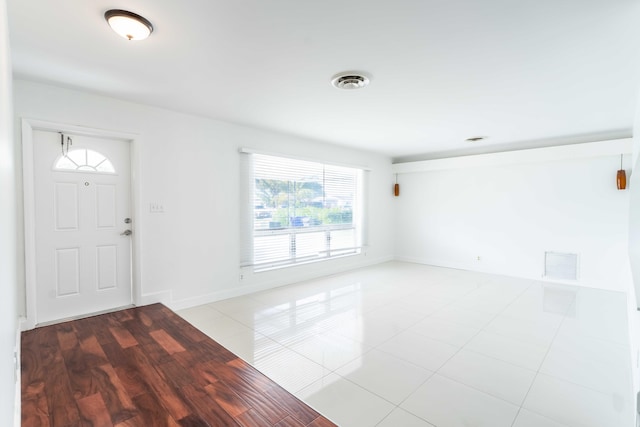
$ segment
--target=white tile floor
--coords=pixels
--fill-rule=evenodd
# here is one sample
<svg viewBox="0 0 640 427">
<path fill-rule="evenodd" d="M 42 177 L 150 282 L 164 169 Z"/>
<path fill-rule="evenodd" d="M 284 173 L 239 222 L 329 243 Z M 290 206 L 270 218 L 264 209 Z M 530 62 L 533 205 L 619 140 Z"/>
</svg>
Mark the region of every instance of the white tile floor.
<svg viewBox="0 0 640 427">
<path fill-rule="evenodd" d="M 624 294 L 406 263 L 393 262 L 179 311 L 184 318 L 339 425 L 347 427 L 371 426 L 502 427 L 630 427 L 634 425 L 630 359 Z"/>
</svg>

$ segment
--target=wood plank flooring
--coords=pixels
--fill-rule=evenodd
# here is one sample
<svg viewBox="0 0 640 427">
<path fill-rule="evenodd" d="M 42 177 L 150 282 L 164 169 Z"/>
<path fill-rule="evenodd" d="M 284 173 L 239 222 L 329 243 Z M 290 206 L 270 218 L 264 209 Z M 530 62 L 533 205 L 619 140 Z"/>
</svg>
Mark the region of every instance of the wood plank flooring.
<svg viewBox="0 0 640 427">
<path fill-rule="evenodd" d="M 29 427 L 107 427 L 174 427 L 227 426 L 326 427 L 335 425 L 161 304 L 155 304 L 44 327 L 22 333 L 22 427 Z"/>
</svg>

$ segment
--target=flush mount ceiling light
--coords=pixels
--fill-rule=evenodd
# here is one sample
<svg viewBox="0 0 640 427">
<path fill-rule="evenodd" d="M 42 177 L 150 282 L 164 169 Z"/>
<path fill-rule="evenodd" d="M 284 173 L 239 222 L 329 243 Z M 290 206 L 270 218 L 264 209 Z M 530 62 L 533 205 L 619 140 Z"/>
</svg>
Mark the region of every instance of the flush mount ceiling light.
<svg viewBox="0 0 640 427">
<path fill-rule="evenodd" d="M 132 12 L 117 9 L 113 9 L 105 12 L 104 16 L 109 25 L 116 33 L 129 40 L 142 40 L 147 38 L 153 31 L 153 25 L 145 18 Z"/>
<path fill-rule="evenodd" d="M 363 88 L 369 84 L 369 78 L 364 75 L 360 73 L 347 72 L 343 72 L 336 75 L 332 78 L 331 83 L 334 87 L 341 89 L 349 90 Z"/>
<path fill-rule="evenodd" d="M 477 136 L 475 137 L 471 137 L 466 139 L 465 141 L 470 142 L 478 142 L 484 140 L 488 138 L 487 136 Z"/>
</svg>

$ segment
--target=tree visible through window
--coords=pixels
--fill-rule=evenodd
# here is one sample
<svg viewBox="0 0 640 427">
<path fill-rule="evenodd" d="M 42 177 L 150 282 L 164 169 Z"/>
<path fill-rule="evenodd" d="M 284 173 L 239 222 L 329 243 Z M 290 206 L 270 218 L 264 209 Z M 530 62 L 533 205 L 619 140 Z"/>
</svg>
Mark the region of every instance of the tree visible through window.
<svg viewBox="0 0 640 427">
<path fill-rule="evenodd" d="M 253 202 L 252 229 L 252 251 L 250 264 L 265 268 L 358 253 L 361 245 L 359 220 L 361 195 L 358 194 L 359 183 L 362 178 L 362 170 L 299 160 L 262 155 L 252 154 L 252 198 Z"/>
</svg>

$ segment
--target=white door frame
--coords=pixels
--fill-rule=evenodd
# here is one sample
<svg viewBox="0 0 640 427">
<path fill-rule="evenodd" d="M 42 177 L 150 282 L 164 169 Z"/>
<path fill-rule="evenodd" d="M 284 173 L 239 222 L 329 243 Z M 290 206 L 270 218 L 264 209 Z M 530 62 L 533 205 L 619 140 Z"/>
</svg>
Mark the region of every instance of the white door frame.
<svg viewBox="0 0 640 427">
<path fill-rule="evenodd" d="M 21 127 L 23 179 L 24 225 L 25 277 L 26 317 L 21 323 L 21 330 L 33 329 L 37 325 L 36 300 L 37 287 L 36 268 L 35 204 L 34 159 L 33 130 L 64 132 L 93 137 L 124 140 L 130 144 L 131 162 L 131 201 L 133 225 L 135 231 L 132 235 L 131 267 L 132 277 L 131 283 L 132 293 L 132 303 L 138 305 L 141 299 L 141 271 L 139 263 L 140 258 L 141 242 L 140 235 L 142 227 L 139 222 L 141 217 L 140 194 L 140 158 L 139 135 L 128 133 L 65 124 L 34 119 L 21 118 Z"/>
</svg>

